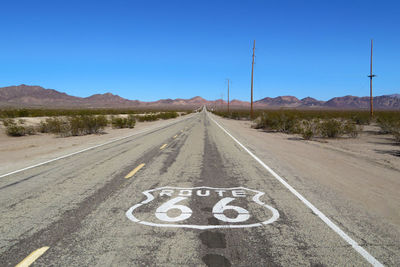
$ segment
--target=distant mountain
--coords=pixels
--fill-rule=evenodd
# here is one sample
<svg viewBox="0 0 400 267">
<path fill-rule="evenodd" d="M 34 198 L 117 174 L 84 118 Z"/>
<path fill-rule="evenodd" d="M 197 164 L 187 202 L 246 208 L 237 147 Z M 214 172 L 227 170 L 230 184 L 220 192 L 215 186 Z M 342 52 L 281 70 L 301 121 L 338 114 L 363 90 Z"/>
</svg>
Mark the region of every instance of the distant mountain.
<svg viewBox="0 0 400 267">
<path fill-rule="evenodd" d="M 316 107 L 321 106 L 324 102 L 325 101 L 321 101 L 314 99 L 316 98 L 307 97 L 302 99 L 301 100 L 301 106 L 310 107 Z"/>
<path fill-rule="evenodd" d="M 400 94 L 394 94 L 390 95 L 386 95 L 386 96 L 396 98 L 400 98 Z"/>
<path fill-rule="evenodd" d="M 368 109 L 370 104 L 370 97 L 360 97 L 347 95 L 349 96 L 337 97 L 331 99 L 323 104 L 324 108 L 325 107 L 344 109 Z M 376 109 L 400 109 L 400 98 L 390 95 L 385 95 L 383 96 L 377 96 L 373 98 L 373 104 Z"/>
<path fill-rule="evenodd" d="M 163 99 L 151 102 L 144 102 L 137 100 L 128 100 L 112 93 L 96 94 L 85 98 L 72 96 L 52 89 L 48 89 L 38 86 L 23 85 L 4 87 L 0 88 L 0 107 L 22 107 L 77 108 L 160 108 L 196 108 L 203 105 L 218 108 L 224 106 L 228 103 L 221 99 L 210 101 L 198 96 L 188 99 Z M 254 108 L 320 108 L 343 109 L 369 109 L 369 97 L 360 97 L 348 95 L 349 96 L 337 97 L 333 98 L 327 101 L 322 101 L 309 97 L 304 98 L 300 100 L 293 96 L 280 96 L 273 98 L 267 97 L 254 102 Z M 374 107 L 377 109 L 400 109 L 400 94 L 393 94 L 374 97 Z M 229 102 L 232 108 L 248 108 L 251 103 L 235 99 Z"/>
<path fill-rule="evenodd" d="M 34 105 L 42 103 L 45 104 L 50 102 L 56 104 L 54 105 L 59 105 L 63 103 L 73 104 L 73 103 L 81 101 L 81 98 L 68 95 L 66 93 L 62 93 L 52 89 L 45 89 L 39 86 L 28 86 L 23 84 L 19 86 L 12 86 L 0 88 L 0 102 L 4 103 L 5 102 L 11 105 Z"/>
<path fill-rule="evenodd" d="M 281 107 L 279 106 L 290 107 L 296 107 L 301 105 L 301 101 L 297 98 L 293 96 L 280 96 L 273 98 L 267 97 L 257 101 L 255 101 L 255 104 L 258 106 L 265 106 L 263 105 L 272 106 L 276 106 Z"/>
</svg>

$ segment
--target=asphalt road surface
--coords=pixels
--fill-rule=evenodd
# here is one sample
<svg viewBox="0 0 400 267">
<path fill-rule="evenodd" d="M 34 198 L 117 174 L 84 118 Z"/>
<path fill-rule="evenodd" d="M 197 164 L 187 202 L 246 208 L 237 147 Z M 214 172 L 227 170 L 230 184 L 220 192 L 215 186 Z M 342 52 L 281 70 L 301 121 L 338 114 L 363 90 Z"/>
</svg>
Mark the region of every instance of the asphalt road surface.
<svg viewBox="0 0 400 267">
<path fill-rule="evenodd" d="M 292 187 L 285 179 L 274 172 L 274 168 L 261 160 L 219 125 L 217 117 L 203 110 L 164 127 L 101 146 L 55 161 L 0 178 L 0 266 L 10 266 L 34 262 L 35 266 L 359 266 L 389 264 L 399 256 L 389 254 L 390 249 L 384 246 L 365 247 L 348 232 L 319 210 L 318 203 L 308 202 L 307 195 L 300 194 L 301 186 Z"/>
</svg>

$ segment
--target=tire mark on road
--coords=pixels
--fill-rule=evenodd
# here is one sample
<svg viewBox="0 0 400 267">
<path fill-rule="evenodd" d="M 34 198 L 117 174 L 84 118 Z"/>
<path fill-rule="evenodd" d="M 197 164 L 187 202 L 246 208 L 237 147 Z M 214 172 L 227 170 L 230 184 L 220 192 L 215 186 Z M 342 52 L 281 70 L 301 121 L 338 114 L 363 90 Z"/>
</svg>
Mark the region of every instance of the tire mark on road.
<svg viewBox="0 0 400 267">
<path fill-rule="evenodd" d="M 115 175 L 113 177 L 110 181 L 106 182 L 102 187 L 98 189 L 91 195 L 85 198 L 76 208 L 65 211 L 60 217 L 61 218 L 51 223 L 45 228 L 27 237 L 19 239 L 16 244 L 9 248 L 7 252 L 0 255 L 0 262 L 7 266 L 15 266 L 25 256 L 26 252 L 30 250 L 34 247 L 52 246 L 60 245 L 59 242 L 68 237 L 73 233 L 79 230 L 84 219 L 98 207 L 102 203 L 125 187 L 125 183 L 130 182 L 130 180 L 122 179 L 126 173 L 130 171 L 132 166 L 138 165 L 138 162 L 148 165 L 161 153 L 158 146 L 156 146 L 147 152 L 140 158 Z"/>
</svg>

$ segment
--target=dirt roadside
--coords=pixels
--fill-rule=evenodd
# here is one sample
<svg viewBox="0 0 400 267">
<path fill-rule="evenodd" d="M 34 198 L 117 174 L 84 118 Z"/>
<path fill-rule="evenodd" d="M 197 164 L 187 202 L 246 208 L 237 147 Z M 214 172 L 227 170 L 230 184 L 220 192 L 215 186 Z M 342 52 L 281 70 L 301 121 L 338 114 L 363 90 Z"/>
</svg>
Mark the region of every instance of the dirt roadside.
<svg viewBox="0 0 400 267">
<path fill-rule="evenodd" d="M 363 212 L 370 214 L 386 221 L 400 229 L 400 159 L 394 151 L 400 151 L 400 147 L 394 144 L 390 135 L 378 135 L 373 127 L 367 127 L 357 139 L 339 139 L 322 141 L 306 141 L 296 136 L 278 133 L 269 133 L 251 128 L 251 122 L 226 119 L 212 115 L 216 119 L 229 131 L 249 148 L 267 164 L 283 176 L 288 178 L 294 187 L 310 186 L 317 192 L 330 192 L 356 210 L 362 209 Z M 324 196 L 328 205 L 335 205 L 335 200 L 330 201 L 328 196 Z"/>
<path fill-rule="evenodd" d="M 110 141 L 117 138 L 128 136 L 140 131 L 156 128 L 163 124 L 180 120 L 188 116 L 182 116 L 175 119 L 154 121 L 150 122 L 136 122 L 134 129 L 114 129 L 110 127 L 105 128 L 102 134 L 98 134 L 81 136 L 59 137 L 52 134 L 43 134 L 39 133 L 30 136 L 14 137 L 10 137 L 5 134 L 5 127 L 0 123 L 0 175 L 19 169 L 36 164 L 90 147 Z M 25 125 L 36 125 L 44 118 L 23 118 L 26 120 Z"/>
</svg>

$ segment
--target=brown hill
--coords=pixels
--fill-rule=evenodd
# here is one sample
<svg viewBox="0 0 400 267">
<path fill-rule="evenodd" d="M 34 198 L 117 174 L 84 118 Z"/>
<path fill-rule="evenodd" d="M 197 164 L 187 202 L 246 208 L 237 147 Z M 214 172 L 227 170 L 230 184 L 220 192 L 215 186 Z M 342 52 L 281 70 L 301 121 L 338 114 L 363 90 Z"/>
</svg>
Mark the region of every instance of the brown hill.
<svg viewBox="0 0 400 267">
<path fill-rule="evenodd" d="M 344 109 L 368 109 L 370 104 L 370 97 L 360 97 L 348 95 L 343 97 L 336 97 L 331 99 L 323 104 L 324 107 Z M 395 96 L 389 95 L 384 95 L 382 96 L 378 96 L 374 97 L 373 102 L 375 109 L 400 109 L 400 99 Z"/>
<path fill-rule="evenodd" d="M 128 100 L 112 93 L 96 94 L 85 98 L 72 96 L 52 89 L 48 89 L 38 86 L 30 86 L 22 84 L 18 86 L 12 86 L 0 88 L 0 107 L 46 107 L 55 108 L 70 107 L 75 108 L 77 107 L 86 108 L 90 107 L 101 108 L 105 107 L 112 108 L 197 108 L 203 105 L 215 107 L 222 107 L 228 103 L 221 99 L 210 101 L 198 96 L 188 99 L 163 99 L 151 102 L 143 102 L 136 100 Z M 278 108 L 282 107 L 293 108 L 324 108 L 347 109 L 365 109 L 369 108 L 369 97 L 346 96 L 333 98 L 326 102 L 307 97 L 300 100 L 293 96 L 280 96 L 273 98 L 267 97 L 254 102 L 255 108 Z M 374 97 L 374 106 L 378 109 L 400 109 L 400 98 L 399 94 L 394 94 Z M 251 103 L 234 99 L 229 104 L 234 108 L 248 108 Z"/>
<path fill-rule="evenodd" d="M 301 105 L 301 101 L 297 98 L 293 96 L 280 96 L 273 98 L 267 97 L 260 100 L 254 102 L 259 106 L 265 106 L 263 105 L 272 106 L 276 106 L 293 107 L 297 107 Z"/>
<path fill-rule="evenodd" d="M 307 97 L 300 100 L 301 101 L 301 105 L 305 107 L 317 107 L 321 106 L 324 102 L 325 101 L 321 101 L 314 99 L 316 98 Z"/>
<path fill-rule="evenodd" d="M 56 105 L 60 105 L 64 104 L 73 105 L 74 103 L 78 103 L 82 101 L 82 98 L 71 96 L 61 92 L 51 89 L 45 89 L 39 86 L 28 86 L 23 84 L 18 86 L 12 86 L 0 88 L 0 102 L 5 103 L 9 105 L 18 105 L 29 106 L 46 105 L 49 103 Z"/>
</svg>

